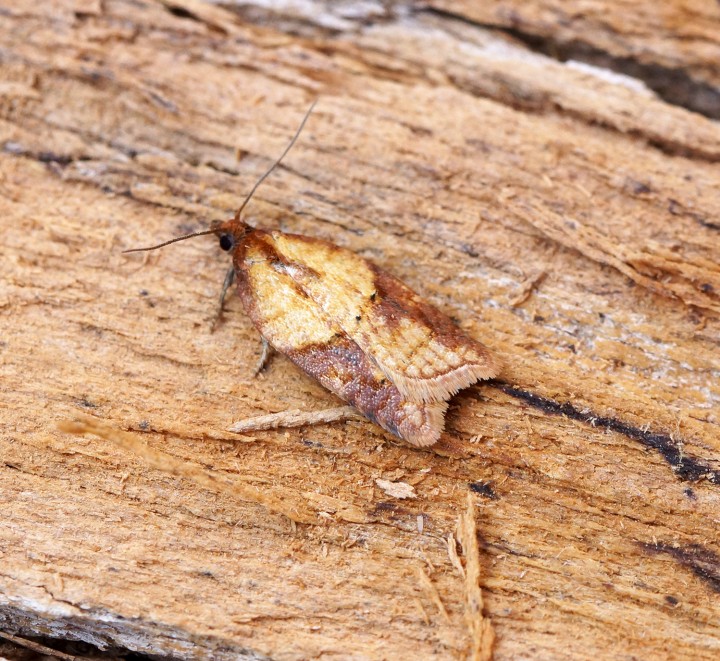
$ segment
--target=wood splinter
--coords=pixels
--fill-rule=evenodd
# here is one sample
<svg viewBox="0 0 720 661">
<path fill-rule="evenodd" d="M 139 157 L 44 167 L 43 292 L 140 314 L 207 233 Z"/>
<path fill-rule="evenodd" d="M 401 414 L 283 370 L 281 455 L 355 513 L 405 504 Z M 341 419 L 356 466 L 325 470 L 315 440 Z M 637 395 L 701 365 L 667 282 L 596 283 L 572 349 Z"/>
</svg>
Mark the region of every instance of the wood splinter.
<svg viewBox="0 0 720 661">
<path fill-rule="evenodd" d="M 289 428 L 352 420 L 364 420 L 363 416 L 351 406 L 344 406 L 318 411 L 304 411 L 295 409 L 248 418 L 234 423 L 227 431 L 237 433 L 244 433 L 282 428 Z"/>
<path fill-rule="evenodd" d="M 475 519 L 475 505 L 472 495 L 468 492 L 466 500 L 466 509 L 459 515 L 456 533 L 456 539 L 461 544 L 465 561 L 464 573 L 465 579 L 465 597 L 466 603 L 465 616 L 470 638 L 470 648 L 468 658 L 474 661 L 492 661 L 495 635 L 493 626 L 490 620 L 484 613 L 484 602 L 480 582 L 481 574 L 480 557 Z"/>
</svg>

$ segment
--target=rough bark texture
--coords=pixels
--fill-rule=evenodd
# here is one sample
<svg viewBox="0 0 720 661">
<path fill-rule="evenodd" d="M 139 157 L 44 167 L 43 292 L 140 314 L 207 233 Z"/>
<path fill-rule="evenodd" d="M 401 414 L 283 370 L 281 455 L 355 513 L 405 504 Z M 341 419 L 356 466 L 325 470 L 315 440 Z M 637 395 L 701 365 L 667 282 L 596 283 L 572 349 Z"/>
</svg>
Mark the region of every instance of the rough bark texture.
<svg viewBox="0 0 720 661">
<path fill-rule="evenodd" d="M 428 6 L 460 19 L 472 21 L 482 26 L 505 29 L 538 49 L 566 60 L 575 59 L 592 62 L 642 78 L 660 95 L 672 103 L 683 105 L 718 119 L 720 115 L 720 38 L 718 34 L 720 11 L 718 3 L 705 0 L 674 0 L 662 3 L 634 2 L 627 0 L 584 0 L 580 2 L 568 2 L 564 0 L 485 0 L 478 2 L 463 0 L 430 0 Z"/>
<path fill-rule="evenodd" d="M 494 645 L 495 658 L 643 658 L 716 659 L 720 653 L 720 167 L 720 125 L 654 94 L 639 80 L 552 57 L 554 45 L 583 44 L 632 72 L 674 70 L 697 97 L 720 86 L 720 4 L 707 2 L 634 3 L 634 20 L 657 13 L 637 31 L 622 1 L 581 3 L 570 18 L 552 2 L 312 3 L 205 4 L 199 0 L 57 0 L 51 4 L 6 0 L 0 13 L 0 389 L 0 629 L 18 636 L 84 640 L 96 646 L 180 658 L 481 658 Z M 255 379 L 260 339 L 233 296 L 221 326 L 209 332 L 228 257 L 205 237 L 140 257 L 119 254 L 227 218 L 288 140 L 314 98 L 321 100 L 297 146 L 247 207 L 251 222 L 329 239 L 374 260 L 414 288 L 504 359 L 502 380 L 467 390 L 451 402 L 445 441 L 436 450 L 410 450 L 364 420 L 258 432 L 249 437 L 225 432 L 230 423 L 255 415 L 338 406 L 339 402 L 279 356 Z M 58 431 L 59 422 L 92 417 L 101 436 L 81 437 Z M 150 462 L 111 442 L 121 437 L 143 440 L 155 454 Z M 157 469 L 163 452 L 176 476 Z"/>
</svg>

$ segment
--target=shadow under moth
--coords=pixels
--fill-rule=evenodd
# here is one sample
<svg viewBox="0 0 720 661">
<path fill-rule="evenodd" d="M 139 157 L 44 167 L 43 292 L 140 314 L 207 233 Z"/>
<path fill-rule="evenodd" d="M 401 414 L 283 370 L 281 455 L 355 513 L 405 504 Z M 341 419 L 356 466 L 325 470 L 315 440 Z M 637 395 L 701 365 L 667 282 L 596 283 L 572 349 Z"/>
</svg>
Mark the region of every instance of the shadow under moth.
<svg viewBox="0 0 720 661">
<path fill-rule="evenodd" d="M 449 398 L 479 380 L 493 378 L 499 373 L 499 362 L 486 347 L 463 333 L 448 317 L 425 301 L 399 280 L 357 254 L 321 239 L 252 227 L 241 219 L 241 212 L 264 179 L 277 167 L 296 141 L 312 111 L 311 107 L 285 151 L 257 182 L 232 219 L 212 224 L 211 229 L 182 236 L 152 247 L 125 251 L 130 252 L 153 250 L 190 237 L 217 234 L 222 249 L 232 253 L 232 266 L 225 281 L 220 303 L 234 279 L 243 307 L 263 338 L 263 366 L 268 345 L 279 352 L 374 423 L 414 446 L 429 446 L 440 440 Z"/>
</svg>

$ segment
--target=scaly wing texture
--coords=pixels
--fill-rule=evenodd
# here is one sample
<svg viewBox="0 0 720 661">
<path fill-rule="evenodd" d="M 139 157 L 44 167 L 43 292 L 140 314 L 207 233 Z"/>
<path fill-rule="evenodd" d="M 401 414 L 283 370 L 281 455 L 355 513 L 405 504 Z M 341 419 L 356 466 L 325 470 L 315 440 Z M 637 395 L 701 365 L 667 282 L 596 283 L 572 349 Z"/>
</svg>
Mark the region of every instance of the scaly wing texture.
<svg viewBox="0 0 720 661">
<path fill-rule="evenodd" d="M 425 302 L 404 284 L 355 253 L 318 239 L 274 231 L 268 234 L 282 260 L 286 271 L 303 291 L 360 347 L 407 398 L 413 401 L 441 402 L 480 379 L 492 378 L 499 373 L 499 363 L 483 345 L 467 336 L 445 315 Z"/>
<path fill-rule="evenodd" d="M 271 237 L 267 233 L 257 230 L 247 235 L 236 251 L 234 260 L 239 293 L 248 314 L 258 329 L 271 345 L 320 382 L 323 386 L 354 406 L 364 415 L 385 429 L 416 446 L 429 446 L 437 441 L 442 433 L 447 405 L 445 401 L 429 403 L 412 400 L 404 395 L 352 338 L 347 335 L 333 317 L 302 289 L 290 273 L 284 257 L 277 252 Z"/>
</svg>

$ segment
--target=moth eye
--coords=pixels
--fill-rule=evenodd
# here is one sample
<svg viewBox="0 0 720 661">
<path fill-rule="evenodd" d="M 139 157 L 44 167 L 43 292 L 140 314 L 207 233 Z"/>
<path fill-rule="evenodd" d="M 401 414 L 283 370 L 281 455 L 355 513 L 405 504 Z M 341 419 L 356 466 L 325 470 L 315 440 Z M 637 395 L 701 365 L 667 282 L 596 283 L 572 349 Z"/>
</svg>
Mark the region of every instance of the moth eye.
<svg viewBox="0 0 720 661">
<path fill-rule="evenodd" d="M 233 237 L 229 234 L 223 234 L 219 236 L 219 241 L 221 249 L 225 251 L 229 251 L 233 248 L 234 244 Z"/>
</svg>

